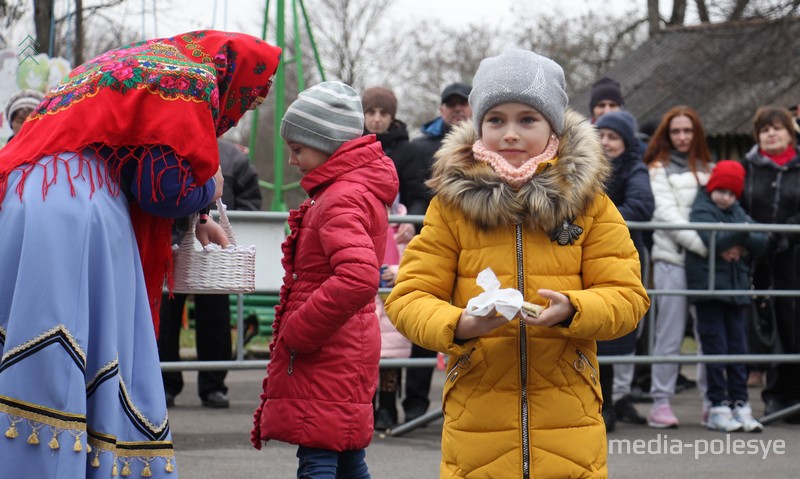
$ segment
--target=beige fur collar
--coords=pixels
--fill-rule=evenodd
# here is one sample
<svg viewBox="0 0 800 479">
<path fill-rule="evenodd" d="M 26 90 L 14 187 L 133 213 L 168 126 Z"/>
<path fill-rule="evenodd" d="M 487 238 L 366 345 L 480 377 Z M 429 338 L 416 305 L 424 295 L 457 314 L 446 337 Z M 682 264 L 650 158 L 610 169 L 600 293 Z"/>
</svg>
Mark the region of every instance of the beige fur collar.
<svg viewBox="0 0 800 479">
<path fill-rule="evenodd" d="M 483 230 L 512 226 L 520 222 L 526 223 L 529 227 L 549 233 L 557 227 L 583 213 L 598 194 L 604 193 L 604 184 L 610 172 L 610 165 L 603 152 L 594 126 L 578 113 L 568 109 L 565 116 L 565 130 L 561 137 L 556 160 L 543 163 L 532 179 L 517 190 L 500 180 L 489 165 L 474 159 L 471 146 L 477 138 L 473 123 L 466 122 L 452 130 L 437 153 L 432 176 L 428 183 L 441 202 L 462 210 L 467 218 Z"/>
</svg>

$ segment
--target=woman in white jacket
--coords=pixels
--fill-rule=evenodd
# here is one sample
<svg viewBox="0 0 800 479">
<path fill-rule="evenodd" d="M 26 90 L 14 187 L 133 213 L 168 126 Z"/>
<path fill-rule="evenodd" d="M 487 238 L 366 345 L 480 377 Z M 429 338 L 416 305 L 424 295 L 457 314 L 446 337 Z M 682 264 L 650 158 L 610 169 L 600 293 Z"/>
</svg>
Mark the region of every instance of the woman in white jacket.
<svg viewBox="0 0 800 479">
<path fill-rule="evenodd" d="M 654 222 L 689 223 L 689 214 L 699 187 L 706 184 L 712 167 L 702 124 L 696 111 L 688 106 L 676 106 L 666 113 L 651 139 L 644 160 L 649 168 L 651 185 L 655 200 Z M 687 288 L 684 264 L 684 253 L 688 250 L 702 256 L 707 256 L 707 249 L 696 230 L 658 230 L 654 232 L 652 254 L 654 287 L 659 290 L 682 290 Z M 679 355 L 688 315 L 687 296 L 657 296 L 656 303 L 655 345 L 653 355 Z M 673 428 L 678 426 L 678 420 L 672 411 L 670 401 L 674 394 L 679 368 L 678 364 L 652 364 L 651 395 L 654 402 L 647 423 L 654 428 Z"/>
</svg>

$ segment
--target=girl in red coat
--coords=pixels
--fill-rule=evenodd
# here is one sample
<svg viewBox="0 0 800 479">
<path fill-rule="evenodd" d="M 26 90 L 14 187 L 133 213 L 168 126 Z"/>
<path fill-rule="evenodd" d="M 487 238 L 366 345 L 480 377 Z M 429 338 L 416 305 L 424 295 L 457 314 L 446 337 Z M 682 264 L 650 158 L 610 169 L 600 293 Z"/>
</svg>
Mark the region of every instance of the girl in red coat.
<svg viewBox="0 0 800 479">
<path fill-rule="evenodd" d="M 274 439 L 298 445 L 298 478 L 370 478 L 364 457 L 373 434 L 373 396 L 376 390 L 380 352 L 380 328 L 375 316 L 374 299 L 378 289 L 380 259 L 384 255 L 388 222 L 386 211 L 398 193 L 398 179 L 393 163 L 384 153 L 374 134 L 363 136 L 363 113 L 359 96 L 351 87 L 339 82 L 323 82 L 301 93 L 285 114 L 281 126 L 281 134 L 290 149 L 289 163 L 297 167 L 304 176 L 300 183 L 310 197 L 298 209 L 291 212 L 288 221 L 291 231 L 282 247 L 285 273 L 280 303 L 276 308 L 271 356 L 252 435 L 254 446 L 260 449 L 262 441 Z"/>
</svg>

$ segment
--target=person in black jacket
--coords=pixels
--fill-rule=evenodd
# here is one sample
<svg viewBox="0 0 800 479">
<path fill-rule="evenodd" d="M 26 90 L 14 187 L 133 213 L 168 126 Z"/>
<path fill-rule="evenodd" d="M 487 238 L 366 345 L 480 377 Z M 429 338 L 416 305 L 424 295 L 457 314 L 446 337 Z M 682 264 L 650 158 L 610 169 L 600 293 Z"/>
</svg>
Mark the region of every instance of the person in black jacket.
<svg viewBox="0 0 800 479">
<path fill-rule="evenodd" d="M 222 361 L 232 359 L 232 347 L 230 299 L 228 294 L 194 294 L 197 359 L 201 361 Z M 222 174 L 224 178 L 222 201 L 231 210 L 259 211 L 263 203 L 256 171 L 243 149 L 231 142 L 220 139 L 218 145 Z M 186 294 L 175 294 L 171 300 L 166 293 L 161 302 L 158 346 L 160 361 L 180 361 L 179 344 L 180 330 L 186 298 Z M 213 408 L 228 408 L 227 388 L 224 382 L 227 371 L 216 371 L 199 371 L 198 376 L 198 393 L 203 406 Z M 174 406 L 175 398 L 183 389 L 183 375 L 179 372 L 162 372 L 162 376 L 168 408 Z"/>
<path fill-rule="evenodd" d="M 626 221 L 650 221 L 655 207 L 654 197 L 650 185 L 648 170 L 641 157 L 640 142 L 636 136 L 636 121 L 631 114 L 623 110 L 607 112 L 598 118 L 595 124 L 598 130 L 604 150 L 612 165 L 612 172 L 606 183 L 606 192 Z M 603 414 L 608 433 L 614 430 L 616 420 L 638 424 L 646 424 L 646 419 L 639 414 L 629 397 L 634 369 L 632 365 L 600 365 L 600 381 L 604 399 L 603 406 Z M 637 330 L 617 339 L 598 342 L 598 354 L 609 355 L 627 355 L 634 354 Z M 649 255 L 641 230 L 633 230 L 630 235 L 639 254 L 642 267 L 642 277 L 646 279 L 649 262 Z"/>
<path fill-rule="evenodd" d="M 788 109 L 774 106 L 758 108 L 753 121 L 756 143 L 742 161 L 746 171 L 745 183 L 741 203 L 747 213 L 758 223 L 800 224 L 800 152 L 794 132 L 794 121 Z M 770 233 L 768 252 L 755 263 L 753 274 L 753 286 L 758 290 L 774 289 L 781 290 L 800 289 L 800 234 Z M 762 392 L 766 414 L 771 414 L 793 405 L 800 403 L 800 363 L 783 363 L 767 371 L 767 387 Z M 800 329 L 798 325 L 798 312 L 800 308 L 800 297 L 773 297 L 777 332 L 783 351 L 787 354 L 800 354 Z M 800 422 L 800 413 L 788 418 L 789 422 Z"/>
<path fill-rule="evenodd" d="M 372 87 L 363 91 L 361 97 L 364 114 L 364 134 L 374 134 L 381 143 L 384 151 L 394 162 L 400 183 L 399 202 L 407 208 L 409 214 L 423 215 L 427 208 L 428 198 L 427 189 L 424 184 L 424 170 L 421 156 L 410 143 L 406 124 L 400 120 L 396 118 L 397 106 L 397 100 L 392 90 L 384 87 Z M 395 238 L 398 243 L 407 243 L 415 234 L 414 224 L 408 223 L 399 225 Z"/>
<path fill-rule="evenodd" d="M 374 134 L 381 143 L 385 152 L 394 162 L 399 181 L 399 203 L 406 207 L 408 213 L 420 215 L 424 214 L 429 201 L 427 188 L 424 183 L 426 179 L 423 158 L 411 144 L 405 123 L 396 118 L 397 100 L 392 90 L 384 87 L 372 87 L 363 91 L 361 97 L 364 114 L 364 134 Z M 379 390 L 377 394 L 377 408 L 375 412 L 375 430 L 387 430 L 397 423 L 397 411 L 396 402 L 399 370 L 392 368 L 381 368 Z M 394 237 L 397 244 L 407 244 L 417 232 L 413 223 L 398 224 Z M 413 377 L 418 368 L 412 368 L 407 372 Z M 408 421 L 409 415 L 407 411 L 405 416 Z"/>
<path fill-rule="evenodd" d="M 423 136 L 414 140 L 412 144 L 421 161 L 419 181 L 422 186 L 430 178 L 435 154 L 439 149 L 445 136 L 449 133 L 453 126 L 457 125 L 464 121 L 471 119 L 472 113 L 468 100 L 472 89 L 471 85 L 459 82 L 446 85 L 441 94 L 441 102 L 439 108 L 439 116 L 423 125 L 422 130 Z M 429 395 L 433 372 L 433 368 L 411 368 L 406 372 L 405 397 L 403 404 L 406 422 L 412 420 L 426 413 L 430 403 Z M 415 215 L 424 215 L 431 199 L 430 191 L 424 186 L 425 200 L 422 204 L 408 206 L 408 214 Z M 410 358 L 430 358 L 435 357 L 437 353 L 413 344 Z"/>
<path fill-rule="evenodd" d="M 440 147 L 445 136 L 456 125 L 471 118 L 473 114 L 468 102 L 469 95 L 472 89 L 471 85 L 459 82 L 448 85 L 444 88 L 441 95 L 441 103 L 439 107 L 440 116 L 426 123 L 422 127 L 423 136 L 416 139 L 412 142 L 423 159 L 425 170 L 423 176 L 425 181 L 430 178 L 432 166 L 434 162 L 434 155 Z M 419 212 L 409 209 L 408 214 L 424 214 L 430 199 L 429 195 L 425 204 L 425 208 Z"/>
</svg>

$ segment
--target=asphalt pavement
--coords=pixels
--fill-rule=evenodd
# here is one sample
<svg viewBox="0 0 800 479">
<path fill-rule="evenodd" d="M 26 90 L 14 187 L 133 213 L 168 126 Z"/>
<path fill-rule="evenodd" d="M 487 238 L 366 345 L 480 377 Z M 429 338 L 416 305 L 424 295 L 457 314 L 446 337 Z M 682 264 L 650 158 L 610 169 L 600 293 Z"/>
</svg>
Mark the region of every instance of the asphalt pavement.
<svg viewBox="0 0 800 479">
<path fill-rule="evenodd" d="M 733 433 L 727 434 L 709 431 L 700 425 L 701 398 L 697 389 L 690 389 L 676 396 L 672 406 L 682 425 L 678 429 L 656 430 L 649 427 L 618 423 L 617 430 L 609 435 L 609 470 L 611 478 L 671 478 L 682 476 L 686 478 L 763 479 L 800 477 L 800 426 L 777 423 L 770 425 L 760 434 Z M 227 382 L 231 404 L 230 409 L 211 409 L 202 407 L 196 392 L 196 371 L 183 372 L 186 385 L 169 414 L 180 477 L 185 479 L 294 478 L 296 473 L 295 446 L 271 441 L 259 452 L 249 444 L 253 413 L 258 403 L 263 371 L 229 371 Z M 367 462 L 373 479 L 438 478 L 442 420 L 438 419 L 424 427 L 410 431 L 399 437 L 383 437 L 377 433 L 367 451 Z M 445 373 L 437 372 L 434 377 L 432 408 L 437 406 Z M 763 411 L 759 388 L 750 388 L 751 399 L 757 418 Z M 644 415 L 649 411 L 649 404 L 636 404 L 637 409 Z M 695 367 L 683 366 L 684 373 L 691 377 Z"/>
</svg>

